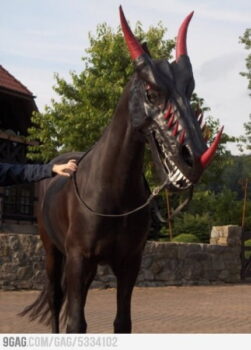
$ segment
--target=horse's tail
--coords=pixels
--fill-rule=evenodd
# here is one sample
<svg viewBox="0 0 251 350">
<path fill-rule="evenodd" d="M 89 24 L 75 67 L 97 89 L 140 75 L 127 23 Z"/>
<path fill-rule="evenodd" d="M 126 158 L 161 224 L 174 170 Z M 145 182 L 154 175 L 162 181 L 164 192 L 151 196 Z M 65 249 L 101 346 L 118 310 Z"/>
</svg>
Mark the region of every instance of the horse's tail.
<svg viewBox="0 0 251 350">
<path fill-rule="evenodd" d="M 52 318 L 51 310 L 49 304 L 49 285 L 48 280 L 47 282 L 35 301 L 31 304 L 25 307 L 25 308 L 17 315 L 22 317 L 27 316 L 29 317 L 30 321 L 38 320 L 38 322 L 46 325 L 50 325 Z M 67 309 L 65 305 L 66 293 L 66 288 L 65 277 L 63 273 L 61 285 L 62 291 L 62 306 L 61 310 L 62 310 L 60 319 L 64 325 L 66 323 L 67 315 Z"/>
<path fill-rule="evenodd" d="M 35 301 L 31 304 L 25 307 L 18 315 L 19 316 L 28 316 L 31 321 L 32 321 L 36 319 L 41 323 L 45 323 L 43 324 L 49 325 L 49 324 L 51 320 L 51 314 L 48 299 L 48 295 L 49 291 L 48 284 L 44 286 L 44 287 L 40 293 Z"/>
</svg>

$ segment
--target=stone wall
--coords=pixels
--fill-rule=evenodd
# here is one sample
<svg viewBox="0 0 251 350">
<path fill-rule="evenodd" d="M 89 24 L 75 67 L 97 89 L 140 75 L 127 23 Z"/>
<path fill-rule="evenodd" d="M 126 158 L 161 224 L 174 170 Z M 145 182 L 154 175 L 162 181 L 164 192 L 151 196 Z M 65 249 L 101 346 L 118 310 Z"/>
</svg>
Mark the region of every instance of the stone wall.
<svg viewBox="0 0 251 350">
<path fill-rule="evenodd" d="M 219 227 L 213 227 L 212 231 L 210 244 L 198 244 L 172 243 L 148 241 L 145 248 L 141 268 L 137 281 L 137 285 L 142 286 L 185 285 L 197 284 L 236 283 L 240 281 L 240 272 L 241 268 L 240 253 L 240 241 L 241 229 L 237 226 L 223 226 Z M 43 248 L 38 236 L 27 234 L 0 234 L 0 288 L 9 290 L 16 289 L 41 289 L 44 282 L 45 275 L 44 268 L 44 253 Z M 99 266 L 96 277 L 92 284 L 92 287 L 99 288 L 116 287 L 115 278 L 108 266 Z"/>
<path fill-rule="evenodd" d="M 20 289 L 41 289 L 45 277 L 44 268 L 44 250 L 41 242 L 39 236 L 30 234 L 9 234 L 5 233 L 0 235 L 0 288 L 9 290 Z"/>
</svg>

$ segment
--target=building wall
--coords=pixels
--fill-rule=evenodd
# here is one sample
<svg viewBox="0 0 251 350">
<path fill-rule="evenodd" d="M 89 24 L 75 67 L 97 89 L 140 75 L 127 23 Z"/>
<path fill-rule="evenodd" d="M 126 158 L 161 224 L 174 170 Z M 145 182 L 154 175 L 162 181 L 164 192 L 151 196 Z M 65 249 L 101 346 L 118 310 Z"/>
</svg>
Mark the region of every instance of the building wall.
<svg viewBox="0 0 251 350">
<path fill-rule="evenodd" d="M 241 230 L 238 226 L 222 226 L 220 227 L 213 227 L 211 234 L 211 239 L 210 244 L 201 244 L 195 243 L 191 244 L 148 241 L 145 248 L 140 271 L 137 281 L 138 286 L 190 285 L 195 284 L 235 283 L 240 282 L 241 261 L 240 256 L 241 244 L 240 246 Z M 7 290 L 24 289 L 41 289 L 44 283 L 45 278 L 44 265 L 44 251 L 40 240 L 37 235 L 25 234 L 0 234 L 0 288 Z M 116 282 L 113 274 L 108 266 L 99 266 L 96 277 L 92 284 L 92 288 L 99 288 L 116 287 Z"/>
</svg>

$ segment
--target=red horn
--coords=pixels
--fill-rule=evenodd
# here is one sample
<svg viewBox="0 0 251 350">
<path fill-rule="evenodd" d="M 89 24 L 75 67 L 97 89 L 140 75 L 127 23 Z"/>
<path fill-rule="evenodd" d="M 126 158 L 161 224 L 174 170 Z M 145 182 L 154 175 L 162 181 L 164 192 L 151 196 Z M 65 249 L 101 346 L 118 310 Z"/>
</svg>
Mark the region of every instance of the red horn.
<svg viewBox="0 0 251 350">
<path fill-rule="evenodd" d="M 210 163 L 213 158 L 218 146 L 222 135 L 223 129 L 224 128 L 223 126 L 215 138 L 213 142 L 209 148 L 201 155 L 200 161 L 203 168 L 206 168 L 209 163 Z"/>
<path fill-rule="evenodd" d="M 181 26 L 180 27 L 176 41 L 176 61 L 178 61 L 179 57 L 182 55 L 187 55 L 186 39 L 188 26 L 190 21 L 192 17 L 194 12 L 191 12 L 184 20 Z"/>
<path fill-rule="evenodd" d="M 130 53 L 132 59 L 134 60 L 141 56 L 144 52 L 143 48 L 135 37 L 130 28 L 127 22 L 125 17 L 121 5 L 119 8 L 120 13 L 120 17 L 121 25 L 125 40 Z"/>
</svg>

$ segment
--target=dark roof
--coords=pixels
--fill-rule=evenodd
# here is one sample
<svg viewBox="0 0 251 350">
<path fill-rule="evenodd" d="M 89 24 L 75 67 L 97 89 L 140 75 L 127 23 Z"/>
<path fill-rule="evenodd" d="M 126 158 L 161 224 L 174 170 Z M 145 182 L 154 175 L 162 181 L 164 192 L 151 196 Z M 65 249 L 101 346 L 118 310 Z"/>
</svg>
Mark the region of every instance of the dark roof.
<svg viewBox="0 0 251 350">
<path fill-rule="evenodd" d="M 9 90 L 23 94 L 27 95 L 30 97 L 34 97 L 32 93 L 28 90 L 26 86 L 25 86 L 12 75 L 4 68 L 0 64 L 0 88 L 8 89 Z"/>
</svg>

